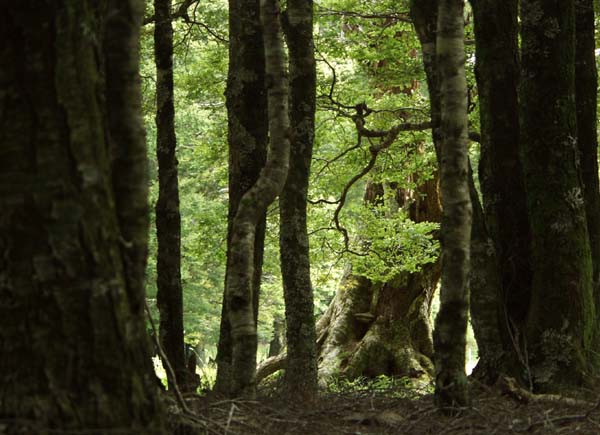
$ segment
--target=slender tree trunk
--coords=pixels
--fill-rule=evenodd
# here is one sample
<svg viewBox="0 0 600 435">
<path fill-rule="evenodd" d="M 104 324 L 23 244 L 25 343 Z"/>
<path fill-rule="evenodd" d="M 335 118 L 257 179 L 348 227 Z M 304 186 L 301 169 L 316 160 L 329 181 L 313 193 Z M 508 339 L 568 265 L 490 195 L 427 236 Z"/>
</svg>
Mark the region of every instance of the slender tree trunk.
<svg viewBox="0 0 600 435">
<path fill-rule="evenodd" d="M 308 185 L 313 146 L 316 98 L 316 71 L 312 31 L 313 5 L 312 0 L 289 0 L 287 10 L 286 34 L 289 51 L 290 89 L 290 114 L 292 143 L 290 154 L 290 168 L 285 186 L 280 198 L 280 246 L 281 264 L 286 312 L 286 325 L 288 356 L 288 362 L 285 377 L 286 388 L 290 394 L 308 400 L 315 395 L 317 388 L 316 338 L 314 314 L 313 291 L 310 278 L 309 244 L 307 231 L 306 214 Z"/>
<path fill-rule="evenodd" d="M 266 154 L 268 123 L 266 90 L 264 85 L 265 77 L 265 65 L 262 33 L 259 15 L 259 0 L 230 0 L 229 5 L 229 67 L 226 99 L 228 114 L 229 176 L 228 246 L 227 251 L 228 258 L 232 255 L 230 245 L 232 224 L 242 196 L 255 183 L 266 160 Z M 215 391 L 225 394 L 230 392 L 232 352 L 231 332 L 226 297 L 224 292 L 217 359 L 218 367 Z M 252 286 L 254 292 L 255 318 L 257 313 L 263 254 L 265 223 L 265 216 L 263 214 L 256 229 L 254 252 L 254 274 Z M 227 269 L 226 276 L 231 272 Z"/>
<path fill-rule="evenodd" d="M 285 336 L 286 334 L 285 321 L 281 317 L 277 316 L 273 322 L 273 335 L 269 345 L 268 357 L 271 358 L 280 355 L 283 351 L 285 347 L 286 340 Z"/>
<path fill-rule="evenodd" d="M 577 114 L 575 104 L 575 13 L 573 0 L 554 0 L 544 2 L 521 0 L 522 76 L 520 90 L 523 161 L 528 199 L 528 209 L 532 232 L 532 265 L 533 271 L 531 304 L 527 327 L 527 341 L 534 381 L 539 389 L 559 389 L 564 386 L 574 386 L 583 381 L 586 368 L 585 354 L 592 340 L 595 312 L 592 291 L 592 265 L 585 207 L 585 193 L 581 184 L 580 153 L 577 143 Z M 548 23 L 554 24 L 550 29 Z"/>
<path fill-rule="evenodd" d="M 18 422 L 26 428 L 8 428 L 9 432 L 44 433 L 48 428 L 71 431 L 100 431 L 125 428 L 141 433 L 162 433 L 163 414 L 158 403 L 143 315 L 143 282 L 148 224 L 146 154 L 140 107 L 140 92 L 138 70 L 138 40 L 144 3 L 137 1 L 90 2 L 78 0 L 52 6 L 48 3 L 23 2 L 15 4 L 0 17 L 0 35 L 3 39 L 0 76 L 4 91 L 0 96 L 0 253 L 0 418 L 6 422 Z"/>
<path fill-rule="evenodd" d="M 503 354 L 503 346 L 500 340 L 498 328 L 498 296 L 500 292 L 500 279 L 498 275 L 497 262 L 493 243 L 488 236 L 483 213 L 475 186 L 471 170 L 469 170 L 469 192 L 473 209 L 473 219 L 471 233 L 471 260 L 472 264 L 469 280 L 471 305 L 471 319 L 480 354 L 480 360 L 475 371 L 477 376 L 493 382 L 498 361 Z M 437 0 L 428 1 L 411 1 L 410 12 L 422 47 L 424 67 L 430 96 L 430 110 L 432 122 L 432 135 L 439 162 L 441 145 L 440 131 L 441 115 L 441 102 L 439 84 L 439 74 L 435 56 L 436 48 Z"/>
<path fill-rule="evenodd" d="M 465 351 L 469 304 L 468 283 L 470 251 L 471 218 L 472 212 L 468 181 L 467 118 L 467 92 L 465 70 L 463 0 L 440 0 L 438 14 L 437 59 L 441 97 L 441 140 L 440 180 L 443 214 L 441 232 L 442 260 L 442 277 L 440 299 L 440 310 L 436 318 L 434 333 L 434 359 L 436 370 L 436 403 L 441 407 L 465 406 L 469 402 L 467 381 L 465 371 Z"/>
<path fill-rule="evenodd" d="M 489 311 L 486 315 L 497 326 L 488 329 L 492 322 L 479 322 L 478 326 L 490 330 L 486 334 L 493 342 L 492 328 L 499 336 L 501 348 L 494 344 L 489 347 L 489 339 L 479 350 L 482 371 L 477 374 L 493 383 L 499 371 L 523 372 L 523 347 L 515 349 L 515 345 L 522 346 L 524 328 L 528 312 L 531 284 L 530 244 L 531 240 L 527 211 L 525 185 L 520 157 L 518 104 L 517 91 L 519 70 L 517 41 L 518 35 L 518 1 L 514 0 L 499 2 L 491 0 L 471 0 L 474 16 L 476 43 L 476 74 L 480 106 L 481 151 L 479 173 L 485 216 L 485 226 L 494 244 L 498 271 L 489 270 L 488 277 L 495 274 L 500 276 L 500 282 L 495 285 L 499 291 L 496 296 L 496 315 Z M 473 312 L 478 314 L 478 295 L 472 294 Z M 477 255 L 486 255 L 482 249 Z M 479 218 L 474 214 L 474 224 Z"/>
<path fill-rule="evenodd" d="M 184 353 L 183 318 L 183 301 L 181 279 L 181 228 L 176 150 L 176 139 L 174 119 L 173 66 L 173 31 L 171 21 L 171 0 L 154 0 L 155 17 L 154 44 L 157 76 L 156 81 L 156 104 L 157 150 L 159 195 L 155 208 L 158 250 L 157 255 L 157 303 L 160 315 L 160 341 L 170 364 L 174 371 L 176 380 L 172 378 L 164 362 L 168 377 L 169 389 L 176 383 L 185 391 L 187 374 Z"/>
<path fill-rule="evenodd" d="M 439 78 L 436 55 L 436 43 L 438 7 L 438 0 L 410 0 L 410 14 L 414 23 L 415 29 L 421 45 L 423 62 L 430 99 L 430 111 L 432 126 L 432 135 L 437 157 L 439 163 L 441 140 L 440 136 L 441 114 L 441 104 Z"/>
<path fill-rule="evenodd" d="M 253 283 L 254 271 L 254 252 L 256 229 L 269 204 L 273 202 L 284 186 L 288 171 L 290 146 L 289 135 L 288 96 L 288 82 L 285 67 L 285 57 L 279 19 L 279 8 L 276 0 L 262 0 L 261 5 L 261 20 L 263 27 L 265 58 L 265 70 L 267 79 L 268 113 L 270 140 L 268 158 L 264 168 L 257 181 L 241 198 L 237 212 L 233 222 L 230 246 L 231 255 L 228 259 L 228 274 L 226 280 L 226 291 L 232 342 L 232 381 L 230 395 L 254 395 L 255 381 L 257 338 Z"/>
<path fill-rule="evenodd" d="M 594 4 L 592 0 L 575 0 L 576 33 L 575 86 L 575 95 L 577 111 L 577 137 L 580 153 L 580 160 L 584 191 L 584 195 L 588 231 L 592 256 L 593 273 L 594 299 L 596 310 L 600 305 L 600 198 L 598 172 L 597 108 L 597 76 L 595 48 Z M 600 335 L 598 322 L 594 329 L 596 336 L 593 351 L 593 358 L 599 361 L 600 341 Z M 597 323 L 600 319 L 596 312 Z"/>
</svg>

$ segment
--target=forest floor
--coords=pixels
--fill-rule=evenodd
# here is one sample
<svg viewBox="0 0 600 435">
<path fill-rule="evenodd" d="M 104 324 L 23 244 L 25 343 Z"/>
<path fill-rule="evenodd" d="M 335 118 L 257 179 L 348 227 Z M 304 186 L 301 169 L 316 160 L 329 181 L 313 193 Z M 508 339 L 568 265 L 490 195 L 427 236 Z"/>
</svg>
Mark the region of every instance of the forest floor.
<svg viewBox="0 0 600 435">
<path fill-rule="evenodd" d="M 574 434 L 579 435 L 600 434 L 600 402 L 596 403 L 556 396 L 535 396 L 504 388 L 472 385 L 472 407 L 453 410 L 452 415 L 442 413 L 434 406 L 432 394 L 408 388 L 402 391 L 397 389 L 330 393 L 324 394 L 311 406 L 267 395 L 254 401 L 212 401 L 205 398 L 190 399 L 189 406 L 200 418 L 203 428 L 199 433 L 226 435 L 315 435 L 452 434 Z"/>
</svg>

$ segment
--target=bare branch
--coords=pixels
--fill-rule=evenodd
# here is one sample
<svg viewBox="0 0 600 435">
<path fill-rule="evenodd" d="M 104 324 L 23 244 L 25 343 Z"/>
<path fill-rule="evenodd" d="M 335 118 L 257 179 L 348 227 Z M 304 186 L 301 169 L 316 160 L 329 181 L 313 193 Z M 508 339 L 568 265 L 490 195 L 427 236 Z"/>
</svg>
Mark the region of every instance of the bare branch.
<svg viewBox="0 0 600 435">
<path fill-rule="evenodd" d="M 171 14 L 171 19 L 174 20 L 180 19 L 185 23 L 191 26 L 195 25 L 201 28 L 216 40 L 221 43 L 228 44 L 228 40 L 204 23 L 196 19 L 196 12 L 199 4 L 199 0 L 184 0 L 179 5 Z M 156 21 L 155 15 L 144 18 L 143 25 L 147 25 Z M 189 8 L 193 5 L 194 7 L 192 16 L 189 15 Z"/>
<path fill-rule="evenodd" d="M 319 11 L 316 15 L 323 16 L 334 16 L 351 17 L 365 19 L 376 19 L 391 20 L 399 22 L 412 23 L 408 12 L 396 12 L 372 13 L 367 13 L 356 11 L 351 11 L 331 9 L 323 7 L 319 7 Z"/>
<path fill-rule="evenodd" d="M 198 2 L 198 0 L 183 0 L 175 10 L 171 14 L 171 19 L 173 20 L 181 18 L 186 15 L 188 10 L 191 5 Z M 154 14 L 152 16 L 144 18 L 143 25 L 147 25 L 148 24 L 153 23 L 157 20 Z"/>
</svg>

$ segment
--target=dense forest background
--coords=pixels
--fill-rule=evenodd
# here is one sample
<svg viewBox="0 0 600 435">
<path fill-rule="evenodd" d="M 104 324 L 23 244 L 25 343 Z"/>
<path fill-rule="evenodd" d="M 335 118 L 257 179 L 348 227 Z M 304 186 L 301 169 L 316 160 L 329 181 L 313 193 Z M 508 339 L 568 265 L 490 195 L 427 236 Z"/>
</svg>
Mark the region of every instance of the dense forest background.
<svg viewBox="0 0 600 435">
<path fill-rule="evenodd" d="M 301 433 L 303 425 L 315 424 L 315 433 L 346 433 L 348 427 L 436 433 L 443 429 L 489 432 L 490 426 L 542 434 L 566 424 L 583 424 L 583 433 L 595 433 L 600 359 L 600 194 L 597 129 L 597 4 L 591 0 L 321 0 L 217 0 L 207 3 L 191 0 L 106 0 L 21 3 L 0 18 L 0 420 L 0 433 L 108 433 L 114 429 L 132 433 Z M 525 412 L 546 413 L 544 419 L 511 419 L 507 399 L 531 406 Z M 334 422 L 325 424 L 312 413 L 337 401 L 360 412 L 327 414 Z M 566 416 L 549 418 L 545 405 L 564 408 Z M 436 428 L 418 416 L 436 413 Z"/>
<path fill-rule="evenodd" d="M 429 102 L 419 43 L 408 16 L 408 4 L 403 9 L 392 3 L 334 2 L 315 6 L 315 37 L 318 81 L 315 144 L 309 194 L 308 222 L 311 250 L 311 276 L 315 293 L 315 316 L 319 317 L 328 307 L 346 267 L 351 263 L 358 273 L 377 281 L 384 281 L 404 270 L 413 271 L 437 259 L 439 247 L 430 234 L 440 226 L 435 222 L 412 222 L 405 213 L 373 213 L 375 206 L 364 203 L 365 186 L 370 182 L 403 184 L 397 188 L 414 189 L 432 177 L 437 166 L 428 128 L 404 134 L 379 158 L 375 167 L 348 189 L 346 201 L 339 214 L 340 225 L 348 231 L 351 245 L 346 249 L 343 234 L 332 223 L 338 200 L 352 178 L 363 170 L 371 158 L 365 146 L 357 146 L 357 134 L 351 112 L 355 105 L 363 103 L 376 111 L 369 118 L 373 128 L 385 129 L 399 120 L 408 119 L 415 123 L 429 121 Z M 174 48 L 175 109 L 177 130 L 182 230 L 182 273 L 186 341 L 205 349 L 208 356 L 215 358 L 226 260 L 228 182 L 225 92 L 227 77 L 227 1 L 189 8 L 190 19 L 174 21 Z M 266 357 L 273 334 L 273 325 L 285 318 L 278 247 L 279 217 L 276 203 L 267 212 L 267 227 L 258 326 L 262 359 Z M 145 120 L 151 169 L 150 202 L 155 203 L 158 194 L 155 110 L 155 73 L 152 27 L 145 25 L 142 35 L 142 69 Z M 147 287 L 148 298 L 152 301 L 156 293 L 156 235 L 151 229 Z M 473 88 L 473 45 L 469 45 L 470 79 Z M 471 115 L 473 122 L 477 120 L 477 109 L 473 105 Z M 371 246 L 366 250 L 361 240 L 371 240 Z M 472 146 L 473 157 L 477 162 L 477 148 Z M 402 252 L 393 248 L 402 244 Z"/>
</svg>

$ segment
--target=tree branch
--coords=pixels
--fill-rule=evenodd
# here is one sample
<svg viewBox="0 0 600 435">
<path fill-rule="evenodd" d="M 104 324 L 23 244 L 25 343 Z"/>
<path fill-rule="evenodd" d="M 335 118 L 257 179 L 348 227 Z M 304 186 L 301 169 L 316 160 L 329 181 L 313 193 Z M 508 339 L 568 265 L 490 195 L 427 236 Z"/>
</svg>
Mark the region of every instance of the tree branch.
<svg viewBox="0 0 600 435">
<path fill-rule="evenodd" d="M 180 19 L 187 24 L 192 25 L 197 25 L 203 29 L 216 40 L 224 44 L 228 44 L 228 40 L 205 24 L 196 19 L 196 10 L 199 0 L 183 0 L 175 10 L 171 14 L 171 20 L 175 20 Z M 156 19 L 155 15 L 144 18 L 143 25 L 154 23 Z M 188 11 L 193 4 L 195 7 L 191 18 Z"/>
<path fill-rule="evenodd" d="M 183 0 L 179 5 L 176 10 L 171 13 L 171 20 L 182 18 L 188 15 L 188 10 L 190 6 L 199 0 Z M 149 17 L 145 17 L 143 21 L 143 25 L 148 25 L 146 24 L 154 23 L 156 20 L 155 14 Z"/>
<path fill-rule="evenodd" d="M 316 13 L 320 16 L 333 16 L 352 17 L 366 19 L 375 19 L 394 20 L 399 22 L 412 23 L 412 21 L 409 17 L 409 13 L 388 12 L 384 13 L 367 13 L 356 11 L 336 10 L 323 7 L 319 7 L 320 12 Z"/>
</svg>

